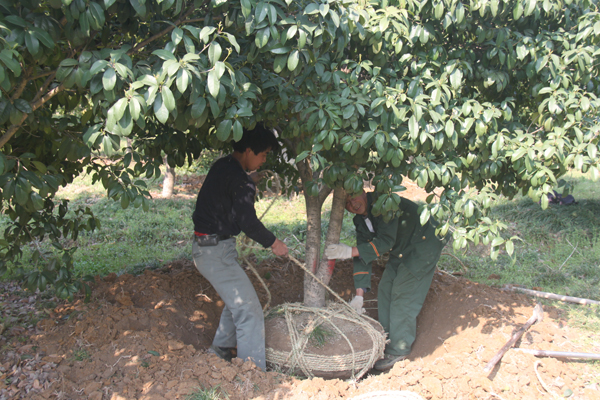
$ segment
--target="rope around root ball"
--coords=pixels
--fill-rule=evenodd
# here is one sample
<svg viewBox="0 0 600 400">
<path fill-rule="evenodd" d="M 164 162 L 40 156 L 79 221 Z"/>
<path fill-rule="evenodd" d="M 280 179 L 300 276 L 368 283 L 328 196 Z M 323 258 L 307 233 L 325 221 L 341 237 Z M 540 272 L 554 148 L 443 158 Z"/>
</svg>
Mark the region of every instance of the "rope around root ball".
<svg viewBox="0 0 600 400">
<path fill-rule="evenodd" d="M 326 308 L 319 308 L 307 307 L 298 303 L 293 304 L 287 303 L 278 307 L 277 312 L 283 311 L 290 336 L 290 343 L 292 348 L 290 352 L 282 352 L 270 348 L 266 348 L 266 358 L 268 362 L 294 370 L 298 368 L 309 378 L 315 377 L 311 371 L 337 372 L 351 371 L 352 379 L 358 380 L 374 365 L 375 361 L 383 357 L 386 340 L 385 335 L 378 331 L 373 324 L 380 325 L 377 321 L 365 315 L 360 315 L 345 301 L 309 270 L 306 266 L 291 255 L 287 256 L 310 276 L 332 294 L 341 303 L 332 303 Z M 314 354 L 306 354 L 304 350 L 314 329 L 324 322 L 329 322 L 345 340 L 351 349 L 351 354 L 334 356 L 325 356 Z M 364 329 L 371 339 L 373 346 L 371 350 L 356 352 L 348 337 L 333 323 L 333 318 L 350 321 Z M 309 312 L 316 315 L 309 325 L 300 332 L 296 328 L 291 313 Z M 257 278 L 265 290 L 268 298 L 263 310 L 265 315 L 270 314 L 268 310 L 272 297 L 265 282 L 256 270 L 255 266 L 242 254 L 241 258 Z M 250 245 L 251 239 L 244 235 L 241 239 L 241 244 L 244 249 L 264 250 L 264 248 Z M 260 221 L 279 197 L 279 193 L 273 200 L 259 219 Z"/>
<path fill-rule="evenodd" d="M 290 337 L 291 352 L 281 352 L 267 347 L 266 356 L 268 362 L 294 370 L 298 368 L 309 378 L 315 377 L 311 371 L 337 372 L 350 371 L 353 379 L 359 379 L 372 367 L 377 360 L 383 357 L 386 340 L 385 335 L 374 328 L 373 324 L 380 324 L 366 315 L 360 315 L 344 300 L 317 277 L 302 263 L 289 254 L 288 257 L 334 296 L 340 303 L 332 303 L 326 308 L 318 308 L 308 307 L 298 303 L 287 303 L 277 308 L 284 314 Z M 345 340 L 351 350 L 351 354 L 334 356 L 324 356 L 313 354 L 306 354 L 304 351 L 313 330 L 324 322 L 329 322 Z M 356 352 L 352 344 L 345 334 L 332 322 L 334 318 L 350 321 L 364 329 L 365 333 L 369 335 L 373 344 L 372 350 Z M 300 332 L 296 329 L 291 313 L 310 312 L 317 316 L 309 325 Z M 259 279 L 267 291 L 266 285 L 254 268 L 251 263 L 247 262 L 250 268 Z M 251 246 L 246 247 L 259 250 L 262 248 Z M 271 297 L 269 293 L 269 304 Z"/>
<path fill-rule="evenodd" d="M 352 309 L 344 304 L 336 303 L 331 303 L 325 308 L 315 308 L 296 303 L 285 303 L 270 312 L 283 315 L 289 332 L 291 351 L 281 351 L 270 348 L 266 348 L 266 357 L 268 362 L 293 371 L 299 368 L 308 379 L 314 377 L 312 371 L 333 372 L 340 372 L 351 371 L 351 379 L 358 379 L 370 369 L 376 360 L 382 357 L 385 345 L 385 336 L 372 325 L 378 325 L 376 321 L 367 316 L 361 316 Z M 350 348 L 352 353 L 342 355 L 329 355 L 307 354 L 305 350 L 314 329 L 324 322 L 328 322 L 344 339 Z M 357 352 L 349 339 L 334 322 L 334 319 L 345 320 L 362 328 L 365 334 L 369 336 L 373 345 L 371 349 Z M 303 329 L 298 329 L 293 316 L 302 313 L 310 313 L 314 316 L 308 326 Z"/>
</svg>

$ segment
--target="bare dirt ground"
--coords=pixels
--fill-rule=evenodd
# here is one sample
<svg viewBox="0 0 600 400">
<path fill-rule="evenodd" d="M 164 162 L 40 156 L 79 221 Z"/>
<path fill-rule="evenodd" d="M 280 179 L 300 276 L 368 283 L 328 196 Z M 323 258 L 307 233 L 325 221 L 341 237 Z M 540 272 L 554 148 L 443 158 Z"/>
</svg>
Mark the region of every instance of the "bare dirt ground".
<svg viewBox="0 0 600 400">
<path fill-rule="evenodd" d="M 574 399 L 600 399 L 598 367 L 591 362 L 563 361 L 551 358 L 540 358 L 510 349 L 490 374 L 483 372 L 484 366 L 512 335 L 533 313 L 534 300 L 526 296 L 479 284 L 438 271 L 418 320 L 418 337 L 409 358 L 397 364 L 387 373 L 372 371 L 357 382 L 291 377 L 273 371 L 262 372 L 251 363 L 235 359 L 231 364 L 205 352 L 212 340 L 223 304 L 216 292 L 188 260 L 180 260 L 136 276 L 129 275 L 98 277 L 93 287 L 93 300 L 86 304 L 80 299 L 68 304 L 42 294 L 25 293 L 13 282 L 0 286 L 0 304 L 4 325 L 0 325 L 0 399 L 59 399 L 134 400 L 184 399 L 199 388 L 212 388 L 231 399 L 348 399 L 373 392 L 396 390 L 410 391 L 428 399 L 537 399 L 563 397 Z M 573 329 L 557 309 L 545 305 L 545 319 L 529 329 L 515 347 L 550 350 L 600 353 L 600 341 L 590 333 Z M 302 301 L 303 271 L 289 260 L 273 259 L 257 267 L 260 276 L 271 275 L 266 281 L 274 304 Z M 353 290 L 350 262 L 337 263 L 330 287 L 347 301 Z M 366 295 L 367 313 L 377 318 L 376 301 L 377 283 L 383 267 L 375 266 L 372 291 Z M 266 301 L 266 292 L 251 274 L 262 302 Z"/>
</svg>

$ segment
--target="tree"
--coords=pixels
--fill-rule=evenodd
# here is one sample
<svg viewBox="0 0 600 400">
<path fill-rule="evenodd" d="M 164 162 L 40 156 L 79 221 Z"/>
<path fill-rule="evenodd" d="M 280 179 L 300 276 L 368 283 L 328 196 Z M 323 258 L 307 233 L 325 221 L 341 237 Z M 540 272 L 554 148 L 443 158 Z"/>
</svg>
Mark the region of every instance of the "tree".
<svg viewBox="0 0 600 400">
<path fill-rule="evenodd" d="M 162 198 L 171 198 L 173 194 L 174 187 L 176 178 L 175 168 L 169 165 L 168 161 L 165 155 L 164 167 L 165 165 L 165 177 L 163 181 Z"/>
<path fill-rule="evenodd" d="M 325 245 L 339 240 L 345 193 L 359 192 L 365 179 L 373 180 L 378 196 L 374 211 L 390 218 L 397 213 L 403 175 L 411 178 L 428 191 L 443 190 L 436 200 L 432 194 L 421 209 L 421 222 L 433 217 L 440 221 L 439 234 L 451 232 L 455 249 L 464 248 L 469 242 L 490 244 L 494 258 L 502 246 L 512 255 L 514 243 L 501 237 L 502 224 L 485 216 L 495 198 L 523 193 L 547 206 L 545 195 L 571 167 L 598 176 L 598 126 L 596 122 L 600 20 L 596 0 L 519 0 L 435 0 L 367 1 L 362 0 L 282 1 L 86 0 L 18 1 L 2 0 L 1 100 L 0 181 L 4 211 L 13 221 L 2 242 L 3 268 L 17 268 L 21 245 L 48 236 L 64 254 L 58 261 L 33 253 L 40 269 L 28 276 L 32 288 L 54 283 L 60 295 L 69 296 L 85 286 L 69 277 L 72 250 L 63 247 L 65 237 L 76 239 L 80 229 L 94 229 L 99 223 L 88 210 L 68 211 L 68 204 L 54 204 L 55 191 L 86 170 L 123 206 L 148 207 L 148 193 L 140 177 L 160 174 L 161 150 L 175 166 L 192 160 L 204 148 L 221 148 L 258 122 L 276 128 L 286 148 L 282 162 L 270 168 L 295 181 L 300 179 L 307 206 L 306 262 L 326 284 L 330 280 L 331 266 L 320 259 L 322 203 L 334 191 L 330 225 Z M 315 306 L 324 304 L 325 293 L 308 277 L 305 282 L 305 303 Z M 121 142 L 130 137 L 134 144 L 123 152 Z M 101 151 L 112 160 L 108 164 L 97 156 Z"/>
</svg>

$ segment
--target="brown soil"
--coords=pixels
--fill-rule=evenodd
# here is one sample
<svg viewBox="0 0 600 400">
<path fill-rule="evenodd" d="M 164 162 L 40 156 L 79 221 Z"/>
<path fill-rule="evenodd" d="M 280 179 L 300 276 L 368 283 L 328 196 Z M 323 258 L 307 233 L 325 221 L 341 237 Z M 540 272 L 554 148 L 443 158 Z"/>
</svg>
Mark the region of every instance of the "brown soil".
<svg viewBox="0 0 600 400">
<path fill-rule="evenodd" d="M 214 334 L 223 303 L 212 287 L 196 270 L 191 260 L 180 260 L 157 270 L 147 270 L 140 276 L 122 275 L 95 279 L 92 302 L 86 304 L 81 300 L 44 309 L 39 306 L 44 300 L 40 294 L 23 296 L 14 285 L 5 284 L 0 292 L 2 321 L 24 314 L 45 316 L 34 326 L 14 324 L 9 328 L 0 327 L 2 351 L 0 355 L 0 399 L 61 399 L 130 400 L 184 399 L 200 387 L 211 388 L 226 393 L 229 399 L 346 399 L 373 392 L 405 389 L 429 399 L 538 399 L 571 394 L 571 399 L 600 399 L 596 366 L 589 362 L 569 362 L 551 358 L 540 358 L 510 349 L 489 375 L 483 372 L 484 366 L 512 335 L 533 313 L 534 300 L 526 296 L 479 284 L 437 271 L 418 322 L 418 336 L 409 359 L 399 362 L 387 373 L 370 372 L 357 382 L 317 378 L 301 380 L 272 371 L 263 373 L 251 363 L 236 359 L 230 364 L 206 352 Z M 572 329 L 557 309 L 545 306 L 545 320 L 532 326 L 515 346 L 523 348 L 600 353 L 599 343 L 586 348 L 576 344 L 593 334 Z M 274 259 L 257 267 L 260 276 L 270 273 L 267 283 L 272 298 L 271 305 L 302 301 L 303 270 L 288 260 Z M 336 264 L 330 287 L 347 301 L 353 291 L 350 261 Z M 376 319 L 376 293 L 382 266 L 374 266 L 373 290 L 365 296 L 368 315 Z M 267 300 L 266 292 L 250 273 L 262 302 Z"/>
</svg>

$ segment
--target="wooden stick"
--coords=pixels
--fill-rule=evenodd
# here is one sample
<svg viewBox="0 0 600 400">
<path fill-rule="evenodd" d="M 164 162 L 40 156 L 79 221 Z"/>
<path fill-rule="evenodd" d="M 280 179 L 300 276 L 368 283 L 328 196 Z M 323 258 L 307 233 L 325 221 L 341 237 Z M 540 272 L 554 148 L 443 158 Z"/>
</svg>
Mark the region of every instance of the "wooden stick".
<svg viewBox="0 0 600 400">
<path fill-rule="evenodd" d="M 534 309 L 533 315 L 529 318 L 525 324 L 514 333 L 510 339 L 496 354 L 488 363 L 484 368 L 484 372 L 488 372 L 492 370 L 496 364 L 500 361 L 503 356 L 525 332 L 530 326 L 539 321 L 543 320 L 543 310 L 540 304 L 537 304 Z"/>
<path fill-rule="evenodd" d="M 600 301 L 591 300 L 591 299 L 580 298 L 562 295 L 555 294 L 551 293 L 538 291 L 517 287 L 509 286 L 508 288 L 513 291 L 521 292 L 532 295 L 537 297 L 574 303 L 586 305 L 591 304 L 600 304 Z"/>
<path fill-rule="evenodd" d="M 571 352 L 551 351 L 531 349 L 514 348 L 511 350 L 514 350 L 534 355 L 538 357 L 543 357 L 566 358 L 570 358 L 587 359 L 600 360 L 600 354 L 596 353 L 585 353 Z"/>
</svg>

